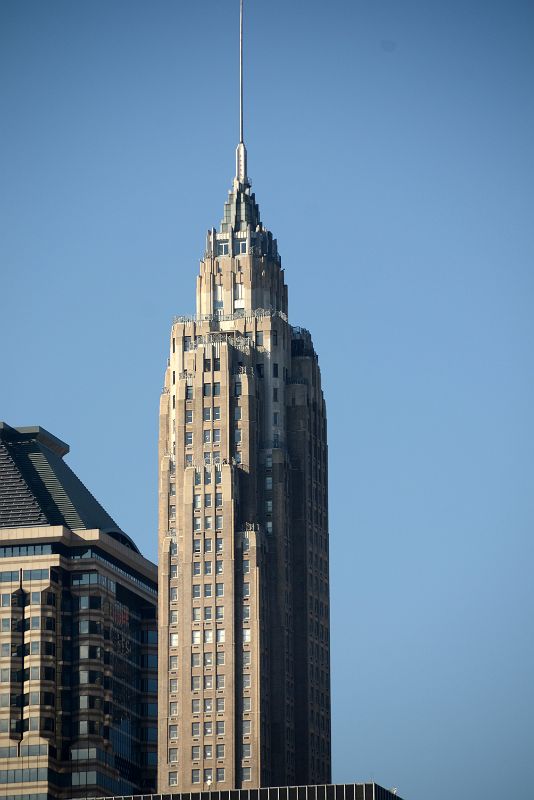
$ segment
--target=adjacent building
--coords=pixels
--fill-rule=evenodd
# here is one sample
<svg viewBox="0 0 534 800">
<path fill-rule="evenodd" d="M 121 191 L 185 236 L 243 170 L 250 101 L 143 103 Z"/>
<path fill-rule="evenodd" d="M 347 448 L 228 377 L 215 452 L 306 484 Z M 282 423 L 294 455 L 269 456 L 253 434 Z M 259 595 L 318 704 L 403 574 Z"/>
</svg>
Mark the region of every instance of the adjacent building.
<svg viewBox="0 0 534 800">
<path fill-rule="evenodd" d="M 156 787 L 157 731 L 157 567 L 142 557 L 134 543 L 115 523 L 63 460 L 70 448 L 41 427 L 14 428 L 0 422 L 0 796 L 14 800 L 57 800 L 65 798 L 154 792 Z"/>
<path fill-rule="evenodd" d="M 247 153 L 242 140 L 236 153 L 236 173 L 219 230 L 209 230 L 196 288 L 196 315 L 174 318 L 160 408 L 159 465 L 159 792 L 329 783 L 331 774 L 330 699 L 329 570 L 326 413 L 317 355 L 309 331 L 289 323 L 287 286 L 275 237 L 264 227 L 247 172 Z"/>
</svg>

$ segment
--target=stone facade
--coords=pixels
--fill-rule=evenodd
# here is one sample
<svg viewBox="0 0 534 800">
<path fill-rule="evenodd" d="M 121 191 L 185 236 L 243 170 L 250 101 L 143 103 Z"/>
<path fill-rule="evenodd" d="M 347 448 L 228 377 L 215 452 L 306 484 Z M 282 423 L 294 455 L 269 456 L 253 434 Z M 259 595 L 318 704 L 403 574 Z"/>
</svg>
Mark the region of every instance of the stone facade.
<svg viewBox="0 0 534 800">
<path fill-rule="evenodd" d="M 196 316 L 175 318 L 171 331 L 169 360 L 160 403 L 159 470 L 159 754 L 158 788 L 160 792 L 319 783 L 330 780 L 330 696 L 326 414 L 318 362 L 309 332 L 289 325 L 287 289 L 275 238 L 263 226 L 246 171 L 246 150 L 239 144 L 236 174 L 219 231 L 210 229 L 197 283 Z"/>
</svg>

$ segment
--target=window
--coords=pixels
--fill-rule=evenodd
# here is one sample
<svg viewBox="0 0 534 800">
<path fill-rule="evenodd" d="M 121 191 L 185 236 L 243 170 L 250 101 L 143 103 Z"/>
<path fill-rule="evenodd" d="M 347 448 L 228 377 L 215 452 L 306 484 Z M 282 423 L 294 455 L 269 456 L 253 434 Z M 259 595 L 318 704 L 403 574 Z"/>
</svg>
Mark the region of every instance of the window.
<svg viewBox="0 0 534 800">
<path fill-rule="evenodd" d="M 216 771 L 216 778 L 217 782 L 224 782 L 225 780 L 225 769 L 223 768 L 217 768 Z"/>
<path fill-rule="evenodd" d="M 192 638 L 191 640 L 193 645 L 199 645 L 201 642 L 201 632 L 198 630 L 194 630 L 190 633 L 192 633 Z"/>
<path fill-rule="evenodd" d="M 267 500 L 265 505 L 265 509 L 268 514 L 272 513 L 273 507 L 272 500 Z"/>
<path fill-rule="evenodd" d="M 216 507 L 222 507 L 223 501 L 223 497 L 221 492 L 216 492 L 215 499 L 215 503 Z"/>
<path fill-rule="evenodd" d="M 191 666 L 194 667 L 200 667 L 200 654 L 198 653 L 193 653 L 191 657 Z"/>
<path fill-rule="evenodd" d="M 223 721 L 217 721 L 216 726 L 217 735 L 219 736 L 224 735 L 225 731 L 225 722 Z"/>
<path fill-rule="evenodd" d="M 279 424 L 279 412 L 274 412 L 273 415 L 273 425 L 278 426 Z"/>
<path fill-rule="evenodd" d="M 178 749 L 176 748 L 170 748 L 168 752 L 168 757 L 169 763 L 172 763 L 177 762 L 178 758 Z"/>
<path fill-rule="evenodd" d="M 174 670 L 178 669 L 178 657 L 174 655 L 169 657 L 169 668 L 170 670 Z"/>
<path fill-rule="evenodd" d="M 186 389 L 185 398 L 187 400 L 192 400 L 193 398 L 193 386 L 191 385 L 186 385 Z"/>
<path fill-rule="evenodd" d="M 250 595 L 250 584 L 247 582 L 246 581 L 243 585 L 243 596 L 245 597 L 249 597 Z"/>
<path fill-rule="evenodd" d="M 211 507 L 212 505 L 212 495 L 210 494 L 205 494 L 204 499 L 204 503 L 205 507 Z"/>
<path fill-rule="evenodd" d="M 278 363 L 273 363 L 273 377 L 277 378 L 279 374 L 278 367 Z"/>
<path fill-rule="evenodd" d="M 220 382 L 214 382 L 213 387 L 213 396 L 220 396 Z"/>
<path fill-rule="evenodd" d="M 238 397 L 242 395 L 242 386 L 241 382 L 236 382 L 235 384 L 234 393 L 236 397 Z"/>
<path fill-rule="evenodd" d="M 212 529 L 213 518 L 210 516 L 206 516 L 204 520 L 204 526 L 206 530 L 208 530 Z"/>
<path fill-rule="evenodd" d="M 223 551 L 223 539 L 221 538 L 216 538 L 216 551 L 219 553 Z"/>
<path fill-rule="evenodd" d="M 210 652 L 205 652 L 204 655 L 204 666 L 212 666 L 213 664 L 213 654 Z"/>
<path fill-rule="evenodd" d="M 250 619 L 250 606 L 248 605 L 244 605 L 243 608 L 243 620 L 245 621 L 249 621 Z"/>
<path fill-rule="evenodd" d="M 244 690 L 250 688 L 251 684 L 251 676 L 248 674 L 244 673 L 242 677 L 243 686 Z"/>
<path fill-rule="evenodd" d="M 222 473 L 220 468 L 216 468 L 215 475 L 216 480 L 216 484 L 221 484 L 222 480 Z"/>
<path fill-rule="evenodd" d="M 204 597 L 212 597 L 212 585 L 210 584 L 204 584 Z"/>
<path fill-rule="evenodd" d="M 191 756 L 192 760 L 199 760 L 200 758 L 200 746 L 196 745 L 191 747 Z"/>
<path fill-rule="evenodd" d="M 222 560 L 217 560 L 216 563 L 216 574 L 218 575 L 223 573 L 223 569 L 224 563 Z"/>
<path fill-rule="evenodd" d="M 198 769 L 193 769 L 191 773 L 191 781 L 194 785 L 200 783 L 200 770 Z"/>
<path fill-rule="evenodd" d="M 250 666 L 251 662 L 251 653 L 247 651 L 242 654 L 243 665 L 246 666 Z"/>
<path fill-rule="evenodd" d="M 201 594 L 200 588 L 200 584 L 193 584 L 192 589 L 192 595 L 193 599 L 200 598 Z"/>
<path fill-rule="evenodd" d="M 201 540 L 199 539 L 194 539 L 193 542 L 193 553 L 198 554 L 201 552 Z"/>
<path fill-rule="evenodd" d="M 251 639 L 251 632 L 249 628 L 243 628 L 243 642 L 246 643 L 250 643 Z"/>
<path fill-rule="evenodd" d="M 200 562 L 194 562 L 192 566 L 193 570 L 193 575 L 198 577 L 201 573 L 201 566 Z"/>
<path fill-rule="evenodd" d="M 225 685 L 225 675 L 221 674 L 218 674 L 216 678 L 216 686 L 217 690 L 219 690 L 224 689 Z"/>
<path fill-rule="evenodd" d="M 204 688 L 205 690 L 209 690 L 213 688 L 213 676 L 211 675 L 205 675 L 204 678 Z"/>
<path fill-rule="evenodd" d="M 204 620 L 207 621 L 211 621 L 212 619 L 212 607 L 207 605 L 204 609 Z"/>
<path fill-rule="evenodd" d="M 201 618 L 201 609 L 197 607 L 193 607 L 192 610 L 192 621 L 195 622 L 199 622 Z"/>
<path fill-rule="evenodd" d="M 260 378 L 263 378 L 264 372 L 264 367 L 263 363 L 257 363 L 256 365 L 256 369 L 257 373 Z"/>
<path fill-rule="evenodd" d="M 204 543 L 204 553 L 208 553 L 212 552 L 212 539 L 210 538 L 205 538 Z"/>
<path fill-rule="evenodd" d="M 223 516 L 221 515 L 217 515 L 216 518 L 216 528 L 217 530 L 221 530 L 223 527 Z"/>
<path fill-rule="evenodd" d="M 191 424 L 193 421 L 193 411 L 191 410 L 186 410 L 185 413 L 185 420 L 186 424 Z"/>
<path fill-rule="evenodd" d="M 213 631 L 208 629 L 209 630 L 204 630 L 204 643 L 213 643 Z"/>
<path fill-rule="evenodd" d="M 204 758 L 207 759 L 211 759 L 213 756 L 213 745 L 209 744 L 204 746 Z"/>
<path fill-rule="evenodd" d="M 170 633 L 169 636 L 169 645 L 172 647 L 177 647 L 178 645 L 178 633 Z"/>
<path fill-rule="evenodd" d="M 200 517 L 195 517 L 193 521 L 193 528 L 195 532 L 197 532 L 201 530 L 202 526 L 202 521 Z"/>
<path fill-rule="evenodd" d="M 276 402 L 278 401 L 278 388 L 273 388 L 273 401 Z"/>
<path fill-rule="evenodd" d="M 228 255 L 229 250 L 228 247 L 228 241 L 226 240 L 222 240 L 218 242 L 217 243 L 217 255 Z"/>
<path fill-rule="evenodd" d="M 221 440 L 221 433 L 220 429 L 214 429 L 213 432 L 213 443 L 218 444 L 220 444 Z"/>
<path fill-rule="evenodd" d="M 220 358 L 215 357 L 213 361 L 213 367 L 214 371 L 220 371 Z"/>
<path fill-rule="evenodd" d="M 209 407 L 205 407 L 203 410 L 203 420 L 206 421 L 210 421 L 211 417 L 211 410 Z"/>
<path fill-rule="evenodd" d="M 211 453 L 209 452 L 205 452 L 204 455 L 204 462 L 207 466 L 208 465 L 211 463 Z"/>
<path fill-rule="evenodd" d="M 211 359 L 204 359 L 204 372 L 210 372 L 211 370 Z"/>
<path fill-rule="evenodd" d="M 223 713 L 225 709 L 225 702 L 224 698 L 217 698 L 216 701 L 216 707 L 217 713 Z"/>
<path fill-rule="evenodd" d="M 195 470 L 195 486 L 200 485 L 201 481 L 201 474 L 199 470 Z"/>
<path fill-rule="evenodd" d="M 204 471 L 204 484 L 207 485 L 211 484 L 211 474 L 210 470 L 206 469 Z"/>
<path fill-rule="evenodd" d="M 204 769 L 204 782 L 207 783 L 211 783 L 212 781 L 213 774 L 213 770 L 210 768 L 206 769 Z"/>
<path fill-rule="evenodd" d="M 220 406 L 214 406 L 213 411 L 213 420 L 215 421 L 219 421 L 220 419 Z"/>
<path fill-rule="evenodd" d="M 212 388 L 210 383 L 204 383 L 203 388 L 203 396 L 206 397 L 210 397 L 211 395 L 211 388 Z"/>
<path fill-rule="evenodd" d="M 170 598 L 171 602 L 173 602 L 177 601 L 177 587 L 171 587 L 170 590 Z"/>
<path fill-rule="evenodd" d="M 217 652 L 217 655 L 216 662 L 218 666 L 224 666 L 225 662 L 225 653 L 221 651 L 222 652 Z"/>
<path fill-rule="evenodd" d="M 237 421 L 241 420 L 241 407 L 237 405 L 236 405 L 234 409 L 234 419 Z"/>
<path fill-rule="evenodd" d="M 251 710 L 251 698 L 249 697 L 243 697 L 243 711 L 246 712 L 250 712 Z"/>
<path fill-rule="evenodd" d="M 191 350 L 191 337 L 189 336 L 185 336 L 183 340 L 183 348 L 185 352 Z"/>
<path fill-rule="evenodd" d="M 272 490 L 272 476 L 266 476 L 265 481 L 265 488 L 268 490 Z"/>
<path fill-rule="evenodd" d="M 234 440 L 236 444 L 240 444 L 242 440 L 242 433 L 241 429 L 235 429 L 234 432 Z"/>
<path fill-rule="evenodd" d="M 223 597 L 224 595 L 224 584 L 222 583 L 216 583 L 216 597 Z"/>
<path fill-rule="evenodd" d="M 212 561 L 205 561 L 204 566 L 204 574 L 207 575 L 211 575 L 212 573 Z"/>
<path fill-rule="evenodd" d="M 223 629 L 217 629 L 216 633 L 216 637 L 217 643 L 224 643 L 225 641 L 225 630 Z"/>
<path fill-rule="evenodd" d="M 223 744 L 217 744 L 216 747 L 216 755 L 217 759 L 223 759 L 225 756 L 225 745 Z"/>
<path fill-rule="evenodd" d="M 250 735 L 251 731 L 251 721 L 249 720 L 243 720 L 242 722 L 242 726 L 243 734 L 246 735 Z"/>
<path fill-rule="evenodd" d="M 204 723 L 204 735 L 207 736 L 213 735 L 213 724 L 211 721 L 207 721 L 205 722 Z"/>
<path fill-rule="evenodd" d="M 235 283 L 234 286 L 234 300 L 242 300 L 243 298 L 243 284 L 241 283 Z M 237 244 L 241 244 L 239 241 Z M 246 248 L 246 241 L 245 243 L 244 242 Z M 240 250 L 237 251 L 240 252 Z"/>
<path fill-rule="evenodd" d="M 213 702 L 212 698 L 204 698 L 204 713 L 211 713 L 213 710 Z"/>
<path fill-rule="evenodd" d="M 278 334 L 277 330 L 272 330 L 271 335 L 272 346 L 277 346 L 278 342 Z"/>
<path fill-rule="evenodd" d="M 204 430 L 203 433 L 203 441 L 205 444 L 211 442 L 211 430 Z"/>
<path fill-rule="evenodd" d="M 268 520 L 266 523 L 266 529 L 267 533 L 271 534 L 273 529 L 273 525 L 272 521 Z"/>
<path fill-rule="evenodd" d="M 235 464 L 241 464 L 242 462 L 242 456 L 240 451 L 236 451 L 234 455 L 234 460 Z"/>
<path fill-rule="evenodd" d="M 192 676 L 191 679 L 191 685 L 192 691 L 199 691 L 200 689 L 200 676 Z"/>
<path fill-rule="evenodd" d="M 192 736 L 196 737 L 200 736 L 200 723 L 198 722 L 193 722 L 191 728 Z"/>
<path fill-rule="evenodd" d="M 178 683 L 177 679 L 174 678 L 169 681 L 169 689 L 171 693 L 173 693 L 177 692 L 178 687 Z"/>
<path fill-rule="evenodd" d="M 173 740 L 178 738 L 178 726 L 174 724 L 173 725 L 169 725 L 169 739 Z"/>
<path fill-rule="evenodd" d="M 264 336 L 263 331 L 257 331 L 256 338 L 256 345 L 259 346 L 263 346 L 264 340 Z"/>
<path fill-rule="evenodd" d="M 178 706 L 177 702 L 172 701 L 169 705 L 169 712 L 170 716 L 176 716 L 178 712 Z"/>
<path fill-rule="evenodd" d="M 192 702 L 192 714 L 196 714 L 200 713 L 200 700 L 198 699 L 193 699 Z"/>
<path fill-rule="evenodd" d="M 251 756 L 251 745 L 249 744 L 243 744 L 242 747 L 242 757 L 245 758 L 250 758 Z"/>
</svg>

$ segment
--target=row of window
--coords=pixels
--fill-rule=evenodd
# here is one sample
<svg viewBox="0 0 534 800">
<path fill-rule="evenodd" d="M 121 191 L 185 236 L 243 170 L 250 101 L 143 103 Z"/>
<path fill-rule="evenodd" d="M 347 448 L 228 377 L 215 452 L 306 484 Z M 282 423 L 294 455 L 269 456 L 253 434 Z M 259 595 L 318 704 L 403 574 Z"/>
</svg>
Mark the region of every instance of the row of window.
<svg viewBox="0 0 534 800">
<path fill-rule="evenodd" d="M 200 554 L 202 551 L 202 538 L 193 538 L 193 554 Z M 209 537 L 205 537 L 203 540 L 204 544 L 204 553 L 211 553 L 213 540 Z M 215 541 L 216 541 L 216 552 L 219 553 L 223 551 L 224 544 L 223 539 L 218 537 Z"/>
<path fill-rule="evenodd" d="M 200 576 L 202 573 L 202 562 L 198 561 L 194 561 L 192 565 L 192 572 L 193 576 Z M 213 575 L 213 561 L 203 561 L 203 568 L 204 566 L 203 573 L 205 575 Z M 219 575 L 223 573 L 224 569 L 224 562 L 221 560 L 217 560 L 215 563 L 215 574 Z M 172 567 L 171 569 L 171 578 L 172 576 Z"/>
<path fill-rule="evenodd" d="M 202 495 L 195 492 L 193 500 L 193 505 L 194 509 L 200 509 L 202 505 Z M 211 493 L 204 493 L 204 507 L 208 508 L 212 506 L 212 501 L 213 497 Z M 215 492 L 215 507 L 222 507 L 223 503 L 223 497 L 222 492 Z"/>
</svg>

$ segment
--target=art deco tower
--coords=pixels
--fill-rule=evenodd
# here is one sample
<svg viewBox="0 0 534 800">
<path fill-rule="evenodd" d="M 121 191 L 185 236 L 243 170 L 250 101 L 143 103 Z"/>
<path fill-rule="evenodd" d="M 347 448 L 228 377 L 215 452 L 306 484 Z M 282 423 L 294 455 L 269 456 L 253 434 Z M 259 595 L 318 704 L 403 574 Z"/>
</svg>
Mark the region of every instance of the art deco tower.
<svg viewBox="0 0 534 800">
<path fill-rule="evenodd" d="M 275 238 L 263 225 L 247 173 L 247 153 L 243 142 L 241 102 L 241 135 L 236 156 L 236 173 L 219 230 L 209 230 L 197 283 L 195 316 L 175 318 L 171 331 L 170 354 L 160 406 L 159 465 L 159 756 L 158 790 L 162 792 L 319 783 L 330 782 L 329 559 L 328 549 L 326 415 L 318 363 L 309 331 L 289 325 L 287 289 Z"/>
</svg>

